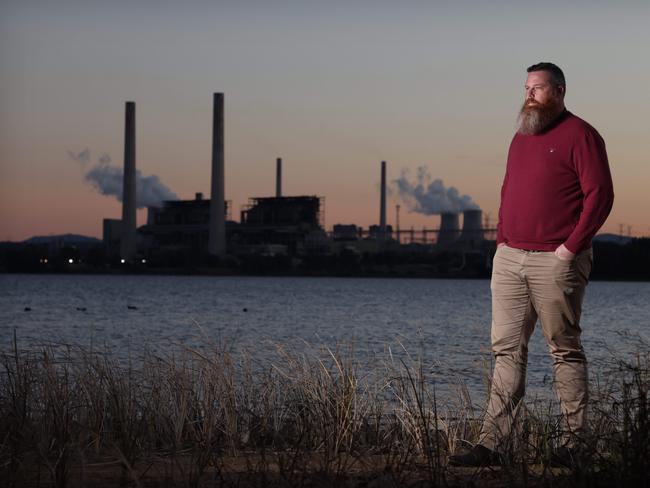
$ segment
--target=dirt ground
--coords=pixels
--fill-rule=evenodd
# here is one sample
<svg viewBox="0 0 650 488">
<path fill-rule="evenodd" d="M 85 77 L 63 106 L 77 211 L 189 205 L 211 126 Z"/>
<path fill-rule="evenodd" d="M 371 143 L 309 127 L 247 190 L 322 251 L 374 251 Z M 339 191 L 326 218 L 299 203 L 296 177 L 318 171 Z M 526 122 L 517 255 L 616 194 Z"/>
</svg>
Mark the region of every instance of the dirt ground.
<svg viewBox="0 0 650 488">
<path fill-rule="evenodd" d="M 209 464 L 200 476 L 190 458 L 158 458 L 138 461 L 131 467 L 123 467 L 119 460 L 95 460 L 75 465 L 70 469 L 65 486 L 69 488 L 86 487 L 113 488 L 124 486 L 148 488 L 153 487 L 257 487 L 261 488 L 290 487 L 320 488 L 329 487 L 343 488 L 424 487 L 478 487 L 501 488 L 517 486 L 538 487 L 558 486 L 563 487 L 584 485 L 567 470 L 525 465 L 501 467 L 471 468 L 462 468 L 442 466 L 438 470 L 432 469 L 425 459 L 414 465 L 400 465 L 400 460 L 377 455 L 360 459 L 341 456 L 331 462 L 315 457 L 308 459 L 288 454 L 240 455 L 233 457 L 219 457 L 218 462 Z M 46 466 L 36 465 L 30 470 L 22 468 L 4 477 L 7 485 L 26 488 L 55 486 L 52 475 Z"/>
</svg>

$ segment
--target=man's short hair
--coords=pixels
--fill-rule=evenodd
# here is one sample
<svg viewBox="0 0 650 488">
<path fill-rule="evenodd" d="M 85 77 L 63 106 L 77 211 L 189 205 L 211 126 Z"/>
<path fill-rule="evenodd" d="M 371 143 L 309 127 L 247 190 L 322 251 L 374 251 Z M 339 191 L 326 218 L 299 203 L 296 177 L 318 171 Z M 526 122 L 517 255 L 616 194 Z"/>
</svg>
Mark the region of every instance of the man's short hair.
<svg viewBox="0 0 650 488">
<path fill-rule="evenodd" d="M 545 71 L 550 74 L 551 82 L 556 85 L 560 85 L 566 88 L 566 83 L 563 71 L 556 65 L 552 63 L 548 62 L 541 62 L 531 66 L 526 69 L 528 73 L 539 71 Z"/>
</svg>

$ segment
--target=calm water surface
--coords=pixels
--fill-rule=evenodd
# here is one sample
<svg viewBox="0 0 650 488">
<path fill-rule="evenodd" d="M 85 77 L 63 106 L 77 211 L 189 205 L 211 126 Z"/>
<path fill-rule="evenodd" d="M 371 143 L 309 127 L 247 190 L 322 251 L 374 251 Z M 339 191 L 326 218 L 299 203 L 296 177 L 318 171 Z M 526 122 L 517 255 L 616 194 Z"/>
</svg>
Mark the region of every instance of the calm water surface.
<svg viewBox="0 0 650 488">
<path fill-rule="evenodd" d="M 389 359 L 392 351 L 398 358 L 407 353 L 415 358 L 421 357 L 443 391 L 462 379 L 474 394 L 484 395 L 484 373 L 489 366 L 490 290 L 488 280 L 427 280 L 411 279 L 140 276 L 0 275 L 0 349 L 10 349 L 15 329 L 20 348 L 53 343 L 108 347 L 124 357 L 142 351 L 144 346 L 155 350 L 170 351 L 182 346 L 196 347 L 211 342 L 226 344 L 234 350 L 245 348 L 261 358 L 277 359 L 275 345 L 281 343 L 299 350 L 353 343 L 355 353 L 365 365 L 372 368 Z M 584 343 L 594 375 L 614 358 L 628 359 L 650 343 L 650 283 L 594 282 L 588 286 L 582 321 Z M 538 325 L 530 346 L 528 378 L 528 392 L 543 394 L 551 390 L 551 361 Z"/>
</svg>

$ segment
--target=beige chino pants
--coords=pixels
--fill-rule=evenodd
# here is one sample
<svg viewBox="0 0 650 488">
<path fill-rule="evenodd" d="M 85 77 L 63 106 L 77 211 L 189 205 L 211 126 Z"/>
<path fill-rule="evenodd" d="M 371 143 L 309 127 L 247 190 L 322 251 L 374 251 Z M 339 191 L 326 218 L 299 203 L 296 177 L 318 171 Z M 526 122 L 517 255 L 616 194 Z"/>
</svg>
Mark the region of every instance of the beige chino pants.
<svg viewBox="0 0 650 488">
<path fill-rule="evenodd" d="M 585 426 L 588 397 L 587 361 L 581 344 L 580 315 L 585 289 L 593 262 L 592 249 L 584 250 L 571 261 L 561 260 L 552 252 L 522 250 L 501 245 L 495 253 L 491 283 L 492 299 L 492 319 L 491 340 L 495 363 L 487 410 L 479 442 L 492 450 L 508 450 L 514 422 L 524 397 L 529 339 L 539 318 L 553 361 L 556 387 L 565 421 L 565 443 L 572 444 Z"/>
</svg>

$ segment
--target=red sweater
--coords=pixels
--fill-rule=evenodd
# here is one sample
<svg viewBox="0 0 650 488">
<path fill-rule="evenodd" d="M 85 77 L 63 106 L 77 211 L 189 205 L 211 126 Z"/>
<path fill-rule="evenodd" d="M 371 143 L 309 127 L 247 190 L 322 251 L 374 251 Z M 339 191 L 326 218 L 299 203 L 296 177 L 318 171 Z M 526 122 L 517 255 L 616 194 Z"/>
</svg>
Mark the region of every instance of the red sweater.
<svg viewBox="0 0 650 488">
<path fill-rule="evenodd" d="M 512 247 L 532 250 L 553 251 L 562 243 L 574 254 L 591 246 L 591 239 L 605 221 L 612 207 L 614 197 L 611 176 L 604 141 L 595 129 L 581 119 L 565 110 L 556 123 L 549 130 L 537 135 L 524 135 L 516 133 L 510 145 L 506 172 L 501 191 L 501 203 L 497 228 L 497 244 L 504 242 Z"/>
</svg>

